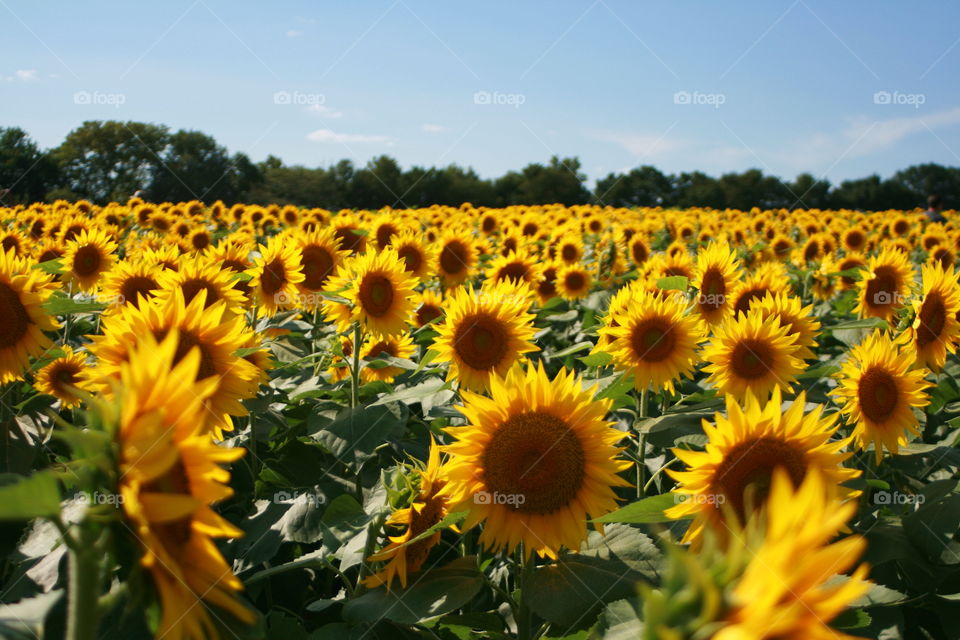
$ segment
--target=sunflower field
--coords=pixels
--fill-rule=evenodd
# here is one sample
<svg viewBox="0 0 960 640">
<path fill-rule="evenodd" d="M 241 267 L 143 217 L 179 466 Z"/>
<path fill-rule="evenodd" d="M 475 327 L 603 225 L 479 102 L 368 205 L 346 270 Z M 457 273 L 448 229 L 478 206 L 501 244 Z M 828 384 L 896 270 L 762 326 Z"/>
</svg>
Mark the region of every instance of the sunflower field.
<svg viewBox="0 0 960 640">
<path fill-rule="evenodd" d="M 960 638 L 960 359 L 960 287 L 954 265 L 960 226 L 929 222 L 921 211 L 630 209 L 590 206 L 443 207 L 366 211 L 190 202 L 154 204 L 135 199 L 103 206 L 68 201 L 0 209 L 0 544 L 0 636 L 5 638 L 318 639 L 619 638 L 714 640 L 865 638 Z"/>
</svg>

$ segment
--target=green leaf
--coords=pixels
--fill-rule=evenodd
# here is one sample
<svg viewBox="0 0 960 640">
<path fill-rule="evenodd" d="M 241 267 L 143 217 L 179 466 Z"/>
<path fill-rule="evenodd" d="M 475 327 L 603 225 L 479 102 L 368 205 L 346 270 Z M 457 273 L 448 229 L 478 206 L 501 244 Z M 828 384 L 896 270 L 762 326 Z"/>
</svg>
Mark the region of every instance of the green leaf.
<svg viewBox="0 0 960 640">
<path fill-rule="evenodd" d="M 13 474 L 3 474 L 0 478 L 0 521 L 25 520 L 40 517 L 52 517 L 60 514 L 60 493 L 57 479 L 51 471 L 46 470 L 37 472 L 27 478 Z"/>
<path fill-rule="evenodd" d="M 449 384 L 437 377 L 431 377 L 413 386 L 405 388 L 383 396 L 369 406 L 377 406 L 397 402 L 407 404 L 413 404 L 421 401 L 425 398 L 432 396 L 445 389 L 449 388 Z"/>
<path fill-rule="evenodd" d="M 863 319 L 851 320 L 828 326 L 826 328 L 832 331 L 838 330 L 861 329 L 886 329 L 887 325 L 886 321 L 880 318 L 867 318 Z"/>
<path fill-rule="evenodd" d="M 346 603 L 343 609 L 343 617 L 346 621 L 355 623 L 374 622 L 384 618 L 402 624 L 414 624 L 426 619 L 442 615 L 461 607 L 471 600 L 480 590 L 484 583 L 483 578 L 477 567 L 477 559 L 472 555 L 455 560 L 439 569 L 427 568 L 424 573 L 411 576 L 409 586 L 405 589 L 393 589 L 389 591 L 382 587 L 370 591 Z"/>
<path fill-rule="evenodd" d="M 598 352 L 577 359 L 588 367 L 602 367 L 607 366 L 611 363 L 613 359 L 612 355 L 606 352 Z"/>
<path fill-rule="evenodd" d="M 62 258 L 55 258 L 57 259 L 50 260 L 40 263 L 34 265 L 33 268 L 43 271 L 50 274 L 62 274 L 64 265 Z"/>
<path fill-rule="evenodd" d="M 581 341 L 566 348 L 551 354 L 551 357 L 561 358 L 593 348 L 593 343 L 588 341 Z"/>
<path fill-rule="evenodd" d="M 670 276 L 657 279 L 656 284 L 657 287 L 664 290 L 674 290 L 685 291 L 688 289 L 689 283 L 687 276 Z"/>
<path fill-rule="evenodd" d="M 57 292 L 49 298 L 43 305 L 44 310 L 49 314 L 55 316 L 68 315 L 80 313 L 89 313 L 102 311 L 109 306 L 104 303 L 75 300 L 60 292 Z"/>
<path fill-rule="evenodd" d="M 233 355 L 239 358 L 244 358 L 255 353 L 262 350 L 262 347 L 247 347 L 236 350 Z"/>
<path fill-rule="evenodd" d="M 903 518 L 903 530 L 912 542 L 931 560 L 940 559 L 944 552 L 954 555 L 947 546 L 960 527 L 960 495 L 956 494 L 926 503 L 922 507 Z"/>
<path fill-rule="evenodd" d="M 677 504 L 676 498 L 671 492 L 641 499 L 615 511 L 595 519 L 594 522 L 611 523 L 645 524 L 673 521 L 663 514 L 665 510 Z"/>
<path fill-rule="evenodd" d="M 13 603 L 0 605 L 0 637 L 12 640 L 31 640 L 45 637 L 44 628 L 45 619 L 55 605 L 63 598 L 64 594 L 62 588 Z"/>
<path fill-rule="evenodd" d="M 408 414 L 407 406 L 399 403 L 345 408 L 329 425 L 315 433 L 314 437 L 328 448 L 336 457 L 348 459 L 352 456 L 356 464 L 361 464 L 372 456 L 375 449 L 387 441 L 401 437 L 404 432 Z"/>
</svg>

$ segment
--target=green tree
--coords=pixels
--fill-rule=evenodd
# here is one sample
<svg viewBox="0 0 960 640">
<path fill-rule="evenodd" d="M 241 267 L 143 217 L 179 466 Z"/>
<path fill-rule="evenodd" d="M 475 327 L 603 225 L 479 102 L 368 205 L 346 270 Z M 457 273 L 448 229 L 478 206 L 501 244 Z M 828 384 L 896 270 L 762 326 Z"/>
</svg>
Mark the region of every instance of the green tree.
<svg viewBox="0 0 960 640">
<path fill-rule="evenodd" d="M 649 206 L 668 205 L 672 192 L 671 178 L 649 164 L 633 169 L 627 174 L 610 173 L 604 178 L 598 180 L 594 194 L 594 200 L 600 204 L 623 207 L 636 206 Z"/>
<path fill-rule="evenodd" d="M 934 194 L 940 195 L 945 209 L 955 209 L 960 208 L 960 169 L 932 163 L 928 163 L 909 167 L 899 171 L 891 178 L 911 191 L 915 196 L 914 205 L 925 206 L 925 197 Z"/>
<path fill-rule="evenodd" d="M 830 206 L 830 182 L 824 179 L 817 179 L 809 173 L 801 173 L 789 185 L 790 192 L 788 194 L 789 208 L 826 208 Z"/>
<path fill-rule="evenodd" d="M 22 128 L 0 128 L 0 190 L 9 189 L 9 193 L 1 199 L 6 205 L 15 202 L 28 202 L 42 200 L 47 191 L 54 187 L 58 177 L 57 166 L 46 152 L 42 151 Z"/>
<path fill-rule="evenodd" d="M 148 193 L 154 201 L 183 201 L 195 199 L 207 202 L 221 200 L 228 203 L 241 201 L 252 185 L 262 180 L 260 170 L 243 154 L 237 154 L 231 158 L 226 149 L 216 143 L 215 139 L 201 132 L 180 130 L 169 136 L 159 165 L 155 167 Z"/>
<path fill-rule="evenodd" d="M 168 141 L 168 129 L 164 126 L 135 122 L 103 121 L 87 121 L 69 133 L 63 143 L 53 152 L 53 156 L 60 166 L 67 188 L 82 197 L 89 198 L 99 203 L 104 203 L 110 200 L 124 201 L 138 190 L 148 187 L 159 166 Z"/>
</svg>

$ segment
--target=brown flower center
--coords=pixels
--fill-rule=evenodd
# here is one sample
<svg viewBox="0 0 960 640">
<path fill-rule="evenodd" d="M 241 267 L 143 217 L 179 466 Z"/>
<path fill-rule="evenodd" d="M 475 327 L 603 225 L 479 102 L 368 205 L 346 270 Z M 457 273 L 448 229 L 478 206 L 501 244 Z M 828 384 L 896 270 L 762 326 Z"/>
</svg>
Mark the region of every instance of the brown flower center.
<svg viewBox="0 0 960 640">
<path fill-rule="evenodd" d="M 741 520 L 745 521 L 748 513 L 766 501 L 770 486 L 773 470 L 778 467 L 785 469 L 795 487 L 800 485 L 806 473 L 806 461 L 803 453 L 789 443 L 776 438 L 766 437 L 744 441 L 737 445 L 725 455 L 717 469 L 710 489 L 716 494 L 724 496 Z"/>
<path fill-rule="evenodd" d="M 634 328 L 631 337 L 631 345 L 636 356 L 646 362 L 661 362 L 673 354 L 676 346 L 676 337 L 672 323 L 661 317 L 653 317 L 643 321 Z"/>
<path fill-rule="evenodd" d="M 5 349 L 18 344 L 23 337 L 27 334 L 31 320 L 27 310 L 22 303 L 18 294 L 12 287 L 0 281 L 0 349 Z"/>
<path fill-rule="evenodd" d="M 585 478 L 585 455 L 577 435 L 562 419 L 543 412 L 534 411 L 510 417 L 502 424 L 485 448 L 483 455 L 484 480 L 492 501 L 517 511 L 534 514 L 550 514 L 562 509 L 577 497 Z"/>
<path fill-rule="evenodd" d="M 774 351 L 767 342 L 755 339 L 744 339 L 737 343 L 731 355 L 731 366 L 735 375 L 741 379 L 752 380 L 762 378 L 771 372 L 771 363 L 774 358 Z"/>
<path fill-rule="evenodd" d="M 455 333 L 453 343 L 453 348 L 461 360 L 473 369 L 482 370 L 489 370 L 499 365 L 507 354 L 508 346 L 508 336 L 506 330 L 500 321 L 484 313 L 463 318 Z"/>
<path fill-rule="evenodd" d="M 899 390 L 895 380 L 889 372 L 881 368 L 874 367 L 869 369 L 862 375 L 858 387 L 858 397 L 861 410 L 870 420 L 881 424 L 892 415 L 899 403 Z"/>
</svg>

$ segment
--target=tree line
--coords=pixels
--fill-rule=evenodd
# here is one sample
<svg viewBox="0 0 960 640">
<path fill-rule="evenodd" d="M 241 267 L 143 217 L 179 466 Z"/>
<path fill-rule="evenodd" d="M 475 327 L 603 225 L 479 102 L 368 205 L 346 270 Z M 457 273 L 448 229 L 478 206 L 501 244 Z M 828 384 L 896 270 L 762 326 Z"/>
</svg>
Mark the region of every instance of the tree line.
<svg viewBox="0 0 960 640">
<path fill-rule="evenodd" d="M 151 201 L 181 201 L 275 203 L 328 208 L 403 208 L 471 203 L 477 206 L 500 207 L 515 204 L 596 204 L 616 206 L 657 206 L 733 208 L 846 208 L 867 210 L 906 209 L 923 205 L 928 194 L 940 194 L 946 209 L 960 208 L 960 168 L 929 163 L 908 167 L 885 179 L 875 175 L 834 184 L 805 172 L 789 182 L 755 169 L 713 177 L 699 171 L 667 174 L 648 164 L 623 173 L 610 173 L 589 187 L 578 158 L 552 157 L 547 164 L 534 163 L 492 179 L 481 178 L 473 169 L 458 166 L 402 168 L 391 156 L 377 156 L 361 167 L 346 159 L 328 167 L 289 166 L 273 155 L 258 164 L 242 153 L 231 153 L 208 134 L 141 122 L 88 121 L 71 131 L 57 148 L 43 149 L 20 127 L 0 128 L 0 197 L 4 204 L 84 198 L 97 203 L 126 200 L 140 190 Z"/>
</svg>

